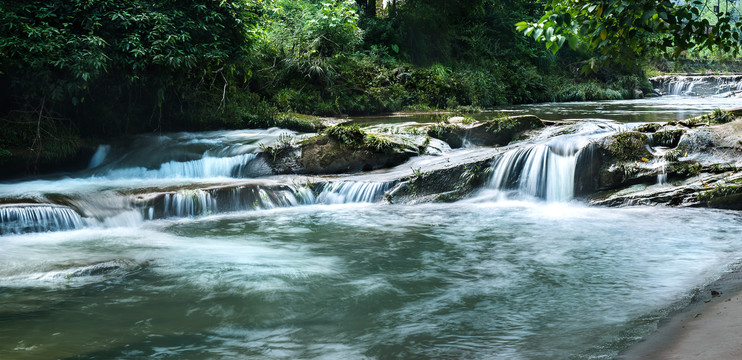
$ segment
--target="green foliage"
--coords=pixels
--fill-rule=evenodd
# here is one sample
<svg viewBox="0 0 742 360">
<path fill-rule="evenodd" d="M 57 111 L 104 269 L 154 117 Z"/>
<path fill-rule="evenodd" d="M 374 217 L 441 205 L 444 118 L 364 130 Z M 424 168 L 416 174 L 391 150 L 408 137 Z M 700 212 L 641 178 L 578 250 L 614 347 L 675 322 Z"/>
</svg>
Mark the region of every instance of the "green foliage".
<svg viewBox="0 0 742 360">
<path fill-rule="evenodd" d="M 324 134 L 337 141 L 344 147 L 357 150 L 366 150 L 378 153 L 391 153 L 397 151 L 400 146 L 386 138 L 372 134 L 367 133 L 360 128 L 356 123 L 351 125 L 340 125 L 329 127 L 324 130 Z"/>
<path fill-rule="evenodd" d="M 456 187 L 460 190 L 474 187 L 483 183 L 486 179 L 490 177 L 494 169 L 490 166 L 483 166 L 474 164 L 468 166 L 464 172 L 460 175 L 460 179 L 461 183 Z"/>
<path fill-rule="evenodd" d="M 721 124 L 727 123 L 735 120 L 736 117 L 730 112 L 719 109 L 715 109 L 710 115 L 705 115 L 708 116 L 711 122 Z"/>
<path fill-rule="evenodd" d="M 668 173 L 676 174 L 682 177 L 687 177 L 696 176 L 700 174 L 703 169 L 702 165 L 700 163 L 691 161 L 681 161 L 679 162 L 673 162 L 668 168 Z"/>
<path fill-rule="evenodd" d="M 356 124 L 351 125 L 338 125 L 329 127 L 323 131 L 325 135 L 336 140 L 343 146 L 351 148 L 360 148 L 365 142 L 366 133 Z"/>
<path fill-rule="evenodd" d="M 740 49 L 739 43 L 740 37 L 739 24 L 734 24 L 729 14 L 720 14 L 714 24 L 701 16 L 700 6 L 705 3 L 698 0 L 679 6 L 669 0 L 656 1 L 652 0 L 629 1 L 621 0 L 599 1 L 578 1 L 548 0 L 543 17 L 534 22 L 521 22 L 515 25 L 517 29 L 537 40 L 545 42 L 548 49 L 555 53 L 566 44 L 574 50 L 596 51 L 601 55 L 591 59 L 584 68 L 596 70 L 599 63 L 614 62 L 632 63 L 638 58 L 643 58 L 658 50 L 665 50 L 677 58 L 682 51 L 697 47 L 711 49 L 719 49 L 736 55 Z"/>
<path fill-rule="evenodd" d="M 204 99 L 188 97 L 207 88 L 217 101 L 212 102 L 214 111 L 225 108 L 227 88 L 235 83 L 236 75 L 258 37 L 256 26 L 262 10 L 261 1 L 232 2 L 192 1 L 186 5 L 178 1 L 149 1 L 73 0 L 69 1 L 8 1 L 0 3 L 0 68 L 7 78 L 13 94 L 13 106 L 17 108 L 34 108 L 36 112 L 58 112 L 64 117 L 75 117 L 86 133 L 141 131 L 162 126 L 162 115 L 153 123 L 152 114 L 177 103 L 181 107 Z M 100 122 L 101 115 L 111 115 L 112 119 Z"/>
</svg>

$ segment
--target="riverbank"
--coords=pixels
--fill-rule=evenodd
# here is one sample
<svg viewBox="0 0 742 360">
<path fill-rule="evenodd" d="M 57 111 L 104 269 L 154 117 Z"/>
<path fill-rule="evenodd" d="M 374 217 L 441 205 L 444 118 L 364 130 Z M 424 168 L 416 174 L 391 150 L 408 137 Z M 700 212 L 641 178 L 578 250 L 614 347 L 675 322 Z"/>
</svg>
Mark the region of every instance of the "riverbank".
<svg viewBox="0 0 742 360">
<path fill-rule="evenodd" d="M 688 359 L 737 359 L 742 358 L 742 292 L 742 269 L 738 269 L 726 274 L 720 279 L 706 287 L 695 296 L 690 304 L 661 321 L 657 330 L 638 343 L 621 352 L 616 359 L 628 360 L 633 359 L 679 360 Z"/>
</svg>

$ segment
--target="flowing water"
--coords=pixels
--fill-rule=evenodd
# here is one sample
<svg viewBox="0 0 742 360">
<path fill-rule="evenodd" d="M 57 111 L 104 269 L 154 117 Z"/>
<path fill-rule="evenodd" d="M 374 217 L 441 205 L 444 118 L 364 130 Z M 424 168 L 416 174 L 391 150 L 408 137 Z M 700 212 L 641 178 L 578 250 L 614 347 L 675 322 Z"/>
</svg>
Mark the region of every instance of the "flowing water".
<svg viewBox="0 0 742 360">
<path fill-rule="evenodd" d="M 694 291 L 736 267 L 742 255 L 742 217 L 739 213 L 702 209 L 588 207 L 573 199 L 575 172 L 590 141 L 634 125 L 617 122 L 607 109 L 567 129 L 551 128 L 525 142 L 502 149 L 467 148 L 418 157 L 397 168 L 369 174 L 332 177 L 267 176 L 254 162 L 259 149 L 301 135 L 277 129 L 135 137 L 124 143 L 102 146 L 82 173 L 0 184 L 0 283 L 0 359 L 93 358 L 231 359 L 235 358 L 276 359 L 445 358 L 500 359 L 608 359 L 650 332 L 667 313 L 688 303 Z M 415 169 L 425 170 L 484 152 L 495 154 L 489 182 L 468 199 L 448 204 L 392 205 L 384 203 L 384 193 Z M 581 118 L 581 108 L 561 113 L 561 118 Z M 606 108 L 623 109 L 628 102 L 601 103 Z M 667 106 L 681 106 L 674 97 L 666 97 Z M 729 99 L 720 98 L 714 105 L 723 106 Z"/>
</svg>

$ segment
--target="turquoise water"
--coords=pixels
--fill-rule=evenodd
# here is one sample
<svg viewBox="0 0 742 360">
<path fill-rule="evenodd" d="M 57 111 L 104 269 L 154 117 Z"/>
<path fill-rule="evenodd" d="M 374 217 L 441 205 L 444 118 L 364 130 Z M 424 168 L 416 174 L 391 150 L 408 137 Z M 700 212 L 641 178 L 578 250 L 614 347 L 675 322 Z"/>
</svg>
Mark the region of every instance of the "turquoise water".
<svg viewBox="0 0 742 360">
<path fill-rule="evenodd" d="M 705 210 L 646 208 L 608 209 L 578 205 L 519 202 L 488 203 L 485 197 L 452 204 L 406 206 L 373 204 L 300 207 L 144 223 L 138 227 L 94 228 L 65 232 L 3 236 L 0 255 L 0 358 L 17 359 L 68 358 L 160 358 L 165 359 L 264 358 L 483 358 L 523 359 L 542 358 L 609 358 L 653 328 L 665 311 L 687 302 L 694 289 L 718 277 L 741 256 L 742 218 L 736 213 Z"/>
<path fill-rule="evenodd" d="M 559 135 L 559 128 L 548 128 L 533 140 L 504 150 L 472 147 L 455 150 L 442 146 L 436 154 L 417 157 L 397 168 L 369 174 L 334 177 L 266 176 L 270 171 L 254 165 L 257 150 L 302 135 L 278 129 L 169 134 L 135 137 L 124 143 L 102 146 L 85 171 L 0 185 L 0 359 L 429 359 L 609 359 L 650 332 L 667 313 L 688 303 L 697 290 L 737 267 L 742 256 L 742 215 L 738 212 L 697 209 L 636 207 L 619 209 L 590 207 L 572 199 L 576 155 L 590 138 L 611 135 L 625 123 L 678 119 L 734 104 L 726 98 L 666 97 L 648 100 L 536 105 L 501 109 L 513 113 L 534 113 L 546 119 L 587 119 L 576 133 Z M 497 154 L 491 179 L 470 198 L 451 204 L 385 205 L 384 192 L 413 173 L 458 162 L 479 162 L 477 154 Z M 371 123 L 389 121 L 380 118 L 362 120 Z"/>
</svg>

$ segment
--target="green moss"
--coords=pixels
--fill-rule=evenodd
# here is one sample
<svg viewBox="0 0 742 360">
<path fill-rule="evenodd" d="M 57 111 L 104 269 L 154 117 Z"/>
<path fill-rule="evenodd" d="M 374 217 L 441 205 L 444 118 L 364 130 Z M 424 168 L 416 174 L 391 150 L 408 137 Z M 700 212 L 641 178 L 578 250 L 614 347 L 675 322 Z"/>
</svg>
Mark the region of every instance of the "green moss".
<svg viewBox="0 0 742 360">
<path fill-rule="evenodd" d="M 637 132 L 625 132 L 623 133 L 617 134 L 612 137 L 612 142 L 609 147 L 609 151 L 614 158 L 620 161 L 639 161 L 643 158 L 647 158 L 651 156 L 646 147 L 649 138 L 644 134 Z"/>
<path fill-rule="evenodd" d="M 710 166 L 709 170 L 714 173 L 720 173 L 733 172 L 740 171 L 738 167 L 732 164 L 714 164 Z"/>
<path fill-rule="evenodd" d="M 735 195 L 742 194 L 742 185 L 739 180 L 738 182 L 727 185 L 718 185 L 709 190 L 702 191 L 697 195 L 700 200 L 710 201 L 710 200 L 728 197 Z"/>
<path fill-rule="evenodd" d="M 302 132 L 317 132 L 325 128 L 321 120 L 317 117 L 293 113 L 283 113 L 273 117 L 267 117 L 249 116 L 245 118 L 245 126 L 249 128 L 264 128 L 277 127 Z"/>
<path fill-rule="evenodd" d="M 493 133 L 503 133 L 514 134 L 518 132 L 539 128 L 544 126 L 538 118 L 530 116 L 519 116 L 511 117 L 504 115 L 500 115 L 499 117 L 488 121 L 486 127 L 486 131 Z"/>
<path fill-rule="evenodd" d="M 677 129 L 679 130 L 669 130 L 659 131 L 655 132 L 652 136 L 652 142 L 651 140 L 653 146 L 676 147 L 685 131 Z"/>
<path fill-rule="evenodd" d="M 326 128 L 324 132 L 325 135 L 338 141 L 341 146 L 352 148 L 359 148 L 363 146 L 365 142 L 366 133 L 356 124 L 350 125 L 339 125 Z"/>
<path fill-rule="evenodd" d="M 457 126 L 441 122 L 439 122 L 428 128 L 427 135 L 434 138 L 441 140 L 447 143 L 452 147 L 456 148 L 461 147 L 463 144 L 460 134 L 459 136 L 460 131 Z"/>
<path fill-rule="evenodd" d="M 683 177 L 688 177 L 695 176 L 701 173 L 703 168 L 701 164 L 697 162 L 689 161 L 682 161 L 680 162 L 674 162 L 668 165 L 667 170 L 668 173 Z"/>
<path fill-rule="evenodd" d="M 365 150 L 377 153 L 392 153 L 405 149 L 405 145 L 396 143 L 386 138 L 372 134 L 367 133 L 356 124 L 350 125 L 340 125 L 329 127 L 324 130 L 324 134 L 338 142 L 341 147 L 357 150 Z"/>
</svg>

